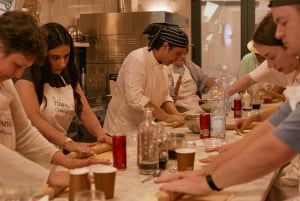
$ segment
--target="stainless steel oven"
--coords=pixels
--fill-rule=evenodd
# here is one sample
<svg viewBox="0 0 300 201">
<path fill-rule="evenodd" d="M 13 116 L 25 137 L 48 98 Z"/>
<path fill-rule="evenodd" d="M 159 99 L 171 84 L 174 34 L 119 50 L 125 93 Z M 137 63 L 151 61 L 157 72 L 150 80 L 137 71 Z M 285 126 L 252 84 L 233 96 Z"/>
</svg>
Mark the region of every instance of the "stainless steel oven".
<svg viewBox="0 0 300 201">
<path fill-rule="evenodd" d="M 123 61 L 129 52 L 140 47 L 146 46 L 147 42 L 147 37 L 141 33 L 148 24 L 156 22 L 164 22 L 176 24 L 181 27 L 185 27 L 189 25 L 188 19 L 180 15 L 163 11 L 158 11 L 154 12 L 131 12 L 80 14 L 79 27 L 83 34 L 88 35 L 90 45 L 86 50 L 87 85 L 87 93 L 88 97 L 97 97 L 98 101 L 101 96 L 104 104 L 105 103 L 107 95 L 111 93 L 113 83 L 115 79 Z"/>
</svg>

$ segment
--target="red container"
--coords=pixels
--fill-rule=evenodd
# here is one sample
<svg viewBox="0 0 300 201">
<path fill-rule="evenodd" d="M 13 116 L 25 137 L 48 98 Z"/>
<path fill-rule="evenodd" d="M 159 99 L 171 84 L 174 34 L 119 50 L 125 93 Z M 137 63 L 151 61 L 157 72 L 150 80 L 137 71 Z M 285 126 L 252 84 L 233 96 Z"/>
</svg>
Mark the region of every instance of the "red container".
<svg viewBox="0 0 300 201">
<path fill-rule="evenodd" d="M 233 110 L 234 114 L 234 118 L 241 118 L 242 116 L 242 103 L 240 98 L 236 98 L 235 100 L 234 98 L 234 108 Z"/>
<path fill-rule="evenodd" d="M 210 130 L 211 129 L 210 122 L 210 114 L 208 113 L 203 113 L 205 114 L 200 114 L 200 139 L 209 138 L 210 138 L 211 135 Z"/>
<path fill-rule="evenodd" d="M 113 135 L 112 139 L 113 147 L 113 166 L 117 168 L 118 169 L 123 170 L 121 169 L 126 169 L 127 164 L 126 157 L 126 135 L 116 134 L 118 135 Z"/>
</svg>

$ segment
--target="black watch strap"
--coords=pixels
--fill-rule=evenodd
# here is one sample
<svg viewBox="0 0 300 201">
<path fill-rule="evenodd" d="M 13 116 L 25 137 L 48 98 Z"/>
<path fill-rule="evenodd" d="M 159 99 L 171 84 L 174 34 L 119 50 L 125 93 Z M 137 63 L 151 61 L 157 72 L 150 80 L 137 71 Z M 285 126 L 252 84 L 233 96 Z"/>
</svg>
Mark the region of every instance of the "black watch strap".
<svg viewBox="0 0 300 201">
<path fill-rule="evenodd" d="M 207 176 L 206 174 L 206 179 L 207 183 L 212 190 L 216 191 L 220 191 L 223 189 L 218 188 L 215 184 L 213 180 L 211 175 L 209 173 Z"/>
</svg>

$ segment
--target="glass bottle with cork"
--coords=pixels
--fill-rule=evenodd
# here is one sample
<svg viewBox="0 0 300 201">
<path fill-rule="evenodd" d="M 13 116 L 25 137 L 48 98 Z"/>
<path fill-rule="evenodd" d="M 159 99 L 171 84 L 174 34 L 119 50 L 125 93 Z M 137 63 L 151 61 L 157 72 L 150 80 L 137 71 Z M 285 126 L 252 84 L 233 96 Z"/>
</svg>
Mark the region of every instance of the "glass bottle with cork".
<svg viewBox="0 0 300 201">
<path fill-rule="evenodd" d="M 140 174 L 154 174 L 158 171 L 159 167 L 159 137 L 158 126 L 156 126 L 153 122 L 152 114 L 153 108 L 148 107 L 144 107 L 144 119 L 142 123 L 140 124 L 139 129 L 138 135 L 137 162 L 139 169 Z"/>
</svg>

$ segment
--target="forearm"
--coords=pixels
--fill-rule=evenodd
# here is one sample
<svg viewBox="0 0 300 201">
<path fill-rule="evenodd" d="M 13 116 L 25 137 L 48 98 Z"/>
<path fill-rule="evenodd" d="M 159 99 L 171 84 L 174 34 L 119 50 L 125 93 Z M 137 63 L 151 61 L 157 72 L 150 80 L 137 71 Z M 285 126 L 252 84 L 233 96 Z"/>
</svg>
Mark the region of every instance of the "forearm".
<svg viewBox="0 0 300 201">
<path fill-rule="evenodd" d="M 244 147 L 243 151 L 237 152 L 234 157 L 227 161 L 226 161 L 213 172 L 212 173 L 213 179 L 215 183 L 219 188 L 223 188 L 234 185 L 251 181 L 264 175 L 277 168 L 279 168 L 284 165 L 293 158 L 296 152 L 291 149 L 285 144 L 280 141 L 272 132 L 268 132 L 262 137 L 257 140 L 251 144 L 251 146 Z"/>
<path fill-rule="evenodd" d="M 151 102 L 151 101 L 147 103 L 144 107 L 152 107 L 153 109 L 152 113 L 153 117 L 159 120 L 164 121 L 167 119 L 168 115 L 164 110 L 160 108 L 155 105 Z"/>
<path fill-rule="evenodd" d="M 216 77 L 208 77 L 205 84 L 209 89 L 215 82 Z"/>
<path fill-rule="evenodd" d="M 250 146 L 257 140 L 263 136 L 260 135 L 262 135 L 273 128 L 271 124 L 265 121 L 258 125 L 241 140 L 236 143 L 231 147 L 225 151 L 221 153 L 220 154 L 215 161 L 211 163 L 205 167 L 201 170 L 204 174 L 212 172 L 220 166 L 221 166 L 227 161 L 233 159 L 231 158 L 235 158 L 237 153 L 242 152 L 245 148 L 246 147 Z"/>
<path fill-rule="evenodd" d="M 165 111 L 169 114 L 180 114 L 178 110 L 176 108 L 173 102 L 169 101 L 165 102 L 162 104 L 162 107 L 164 110 Z"/>
<path fill-rule="evenodd" d="M 99 120 L 98 119 L 92 110 L 91 109 L 87 111 L 83 111 L 83 113 L 81 115 L 80 119 L 85 128 L 93 135 L 96 137 L 101 137 L 105 136 L 105 132 L 103 130 Z"/>
<path fill-rule="evenodd" d="M 62 166 L 68 168 L 70 168 L 72 163 L 72 159 L 69 157 L 65 155 L 60 151 L 58 150 L 53 156 L 51 162 L 51 164 L 56 165 Z"/>
<path fill-rule="evenodd" d="M 102 137 L 106 135 L 105 134 L 99 121 L 95 114 L 92 110 L 81 88 L 79 84 L 76 89 L 77 93 L 79 93 L 79 94 L 81 98 L 82 107 L 82 111 L 80 115 L 80 119 L 85 128 L 93 135 L 98 138 L 98 137 Z"/>
<path fill-rule="evenodd" d="M 230 96 L 234 94 L 244 90 L 250 86 L 252 84 L 256 82 L 251 78 L 249 74 L 248 74 L 246 75 L 245 75 L 241 77 L 237 80 L 231 85 L 230 86 L 228 89 L 228 93 Z"/>
<path fill-rule="evenodd" d="M 263 112 L 258 111 L 250 116 L 249 118 L 251 119 L 251 122 L 259 122 L 265 120 L 274 112 L 278 109 L 280 105 L 278 105 L 278 106 L 266 109 L 262 111 Z"/>
</svg>

